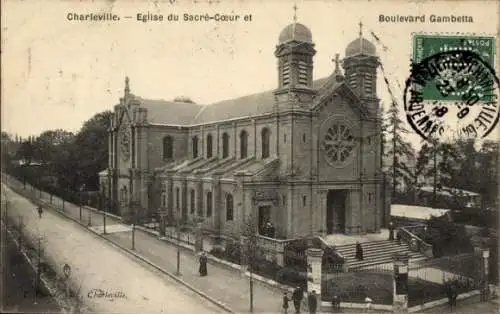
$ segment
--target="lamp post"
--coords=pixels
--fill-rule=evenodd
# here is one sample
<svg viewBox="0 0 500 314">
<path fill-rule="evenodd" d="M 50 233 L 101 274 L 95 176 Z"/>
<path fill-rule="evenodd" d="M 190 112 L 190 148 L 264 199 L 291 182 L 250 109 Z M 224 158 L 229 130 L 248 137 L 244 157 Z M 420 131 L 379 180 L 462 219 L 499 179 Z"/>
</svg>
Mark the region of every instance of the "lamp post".
<svg viewBox="0 0 500 314">
<path fill-rule="evenodd" d="M 108 207 L 110 203 L 110 200 L 105 197 L 101 197 L 100 193 L 98 196 L 100 201 L 101 204 L 102 202 L 103 218 L 103 234 L 106 234 L 106 207 Z"/>
<path fill-rule="evenodd" d="M 177 233 L 177 268 L 176 275 L 181 275 L 180 270 L 180 216 L 179 218 L 178 216 L 176 225 Z"/>
<path fill-rule="evenodd" d="M 132 202 L 130 202 L 130 206 L 133 211 L 132 232 L 132 250 L 135 250 L 135 226 L 137 218 L 137 215 L 135 210 L 134 203 Z"/>
<path fill-rule="evenodd" d="M 88 227 L 91 227 L 92 226 L 91 217 L 91 210 L 88 210 Z M 90 204 L 90 200 L 88 200 L 89 205 L 88 203 L 89 206 Z"/>
<path fill-rule="evenodd" d="M 79 201 L 80 199 L 79 204 L 80 202 L 79 211 L 79 218 L 81 222 L 82 218 L 82 205 L 83 207 L 82 193 L 85 185 L 83 185 L 80 187 L 79 194 Z"/>
</svg>

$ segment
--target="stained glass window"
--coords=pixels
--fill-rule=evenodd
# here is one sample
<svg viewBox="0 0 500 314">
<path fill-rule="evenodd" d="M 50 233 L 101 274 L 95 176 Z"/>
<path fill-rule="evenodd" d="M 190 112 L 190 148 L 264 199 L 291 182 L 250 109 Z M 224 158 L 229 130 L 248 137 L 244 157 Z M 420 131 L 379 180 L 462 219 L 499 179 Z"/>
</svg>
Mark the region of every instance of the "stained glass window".
<svg viewBox="0 0 500 314">
<path fill-rule="evenodd" d="M 323 143 L 323 147 L 325 154 L 326 159 L 332 164 L 338 165 L 346 162 L 351 155 L 356 143 L 350 129 L 345 125 L 340 123 L 336 123 L 331 126 L 327 131 L 325 135 Z"/>
</svg>

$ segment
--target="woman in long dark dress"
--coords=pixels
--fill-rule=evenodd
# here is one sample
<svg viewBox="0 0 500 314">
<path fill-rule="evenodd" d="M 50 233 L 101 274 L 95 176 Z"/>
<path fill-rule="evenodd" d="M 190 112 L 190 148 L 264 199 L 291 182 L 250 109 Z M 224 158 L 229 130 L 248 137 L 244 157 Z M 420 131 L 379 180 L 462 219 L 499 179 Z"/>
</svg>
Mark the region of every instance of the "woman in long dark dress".
<svg viewBox="0 0 500 314">
<path fill-rule="evenodd" d="M 199 260 L 200 265 L 199 266 L 199 270 L 200 276 L 207 276 L 207 258 L 204 252 L 203 252 L 200 257 Z"/>
<path fill-rule="evenodd" d="M 363 250 L 361 244 L 358 242 L 356 242 L 356 259 L 359 260 L 363 260 Z"/>
</svg>

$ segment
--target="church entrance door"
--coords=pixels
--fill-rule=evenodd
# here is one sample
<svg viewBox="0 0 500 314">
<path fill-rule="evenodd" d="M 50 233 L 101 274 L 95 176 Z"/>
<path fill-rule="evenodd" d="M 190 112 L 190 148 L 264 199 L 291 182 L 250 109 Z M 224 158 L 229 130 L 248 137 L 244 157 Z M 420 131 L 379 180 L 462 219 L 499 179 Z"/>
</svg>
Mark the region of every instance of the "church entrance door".
<svg viewBox="0 0 500 314">
<path fill-rule="evenodd" d="M 346 202 L 348 190 L 329 190 L 327 195 L 326 214 L 327 232 L 328 234 L 339 233 L 345 233 L 346 221 Z"/>
<path fill-rule="evenodd" d="M 262 231 L 262 228 L 265 224 L 266 222 L 271 221 L 271 206 L 259 206 L 258 211 L 258 221 L 259 225 L 258 226 L 259 232 L 261 235 Z"/>
</svg>

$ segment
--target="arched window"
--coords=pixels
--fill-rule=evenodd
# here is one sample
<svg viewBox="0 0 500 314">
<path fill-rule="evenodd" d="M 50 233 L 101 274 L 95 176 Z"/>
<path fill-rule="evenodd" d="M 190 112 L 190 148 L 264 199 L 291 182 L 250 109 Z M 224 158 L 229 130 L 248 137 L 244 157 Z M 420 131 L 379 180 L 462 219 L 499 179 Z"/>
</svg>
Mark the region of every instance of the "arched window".
<svg viewBox="0 0 500 314">
<path fill-rule="evenodd" d="M 193 214 L 195 213 L 195 191 L 196 190 L 192 189 L 190 191 L 190 213 Z"/>
<path fill-rule="evenodd" d="M 269 145 L 270 145 L 269 141 L 270 137 L 270 133 L 269 129 L 265 128 L 261 131 L 261 135 L 262 153 L 262 159 L 268 158 L 270 154 L 269 149 Z"/>
<path fill-rule="evenodd" d="M 247 158 L 248 134 L 244 129 L 240 134 L 240 159 Z"/>
<path fill-rule="evenodd" d="M 192 149 L 193 159 L 198 157 L 198 137 L 196 136 L 195 135 L 192 139 Z"/>
<path fill-rule="evenodd" d="M 229 155 L 229 136 L 227 133 L 223 133 L 222 138 L 222 158 L 227 158 Z"/>
<path fill-rule="evenodd" d="M 206 201 L 206 215 L 207 217 L 211 217 L 212 215 L 212 192 L 207 192 Z"/>
<path fill-rule="evenodd" d="M 207 153 L 206 151 L 207 158 L 211 158 L 213 153 L 213 148 L 212 135 L 210 134 L 207 135 L 207 140 L 206 147 Z"/>
<path fill-rule="evenodd" d="M 226 194 L 226 221 L 232 221 L 233 219 L 234 212 L 233 205 L 233 198 L 232 194 L 228 194 L 230 193 Z"/>
<path fill-rule="evenodd" d="M 170 136 L 165 136 L 163 139 L 163 159 L 173 159 L 173 138 Z"/>
</svg>

